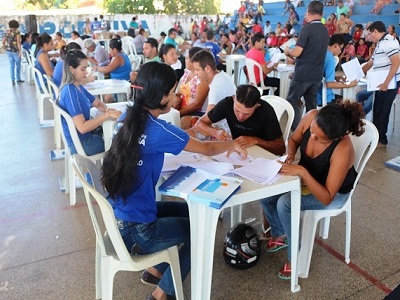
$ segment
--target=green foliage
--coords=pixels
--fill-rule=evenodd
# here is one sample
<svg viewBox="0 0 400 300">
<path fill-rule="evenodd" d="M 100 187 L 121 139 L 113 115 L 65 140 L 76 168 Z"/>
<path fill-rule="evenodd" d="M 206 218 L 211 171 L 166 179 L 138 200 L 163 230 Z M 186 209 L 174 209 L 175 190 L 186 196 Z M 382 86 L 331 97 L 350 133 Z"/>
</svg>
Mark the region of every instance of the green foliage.
<svg viewBox="0 0 400 300">
<path fill-rule="evenodd" d="M 152 14 L 157 13 L 153 4 L 153 0 L 104 0 L 104 6 L 109 13 L 118 14 L 124 14 L 128 13 L 133 14 Z"/>
<path fill-rule="evenodd" d="M 79 0 L 27 0 L 23 1 L 19 1 L 18 5 L 16 6 L 21 7 L 23 7 L 22 6 L 28 9 L 39 9 L 44 10 L 57 8 L 59 9 L 76 8 Z"/>
</svg>

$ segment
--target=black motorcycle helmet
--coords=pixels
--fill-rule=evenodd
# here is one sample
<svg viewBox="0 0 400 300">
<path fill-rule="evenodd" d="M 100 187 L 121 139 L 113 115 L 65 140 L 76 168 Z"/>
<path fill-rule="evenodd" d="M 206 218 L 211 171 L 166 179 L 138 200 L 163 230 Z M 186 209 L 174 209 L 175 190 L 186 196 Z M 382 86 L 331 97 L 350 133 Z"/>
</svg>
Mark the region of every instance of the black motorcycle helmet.
<svg viewBox="0 0 400 300">
<path fill-rule="evenodd" d="M 235 268 L 242 269 L 247 269 L 255 265 L 259 259 L 261 250 L 261 242 L 258 237 L 256 230 L 251 226 L 247 224 L 243 223 L 239 223 L 232 227 L 228 232 L 224 242 L 223 256 L 226 263 L 231 266 Z"/>
</svg>

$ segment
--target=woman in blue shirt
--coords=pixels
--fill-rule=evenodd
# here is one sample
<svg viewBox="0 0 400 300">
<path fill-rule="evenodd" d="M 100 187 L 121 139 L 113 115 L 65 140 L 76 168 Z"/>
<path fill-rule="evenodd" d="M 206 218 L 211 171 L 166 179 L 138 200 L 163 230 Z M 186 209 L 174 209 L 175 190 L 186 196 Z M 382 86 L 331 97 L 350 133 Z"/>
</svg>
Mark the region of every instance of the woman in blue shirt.
<svg viewBox="0 0 400 300">
<path fill-rule="evenodd" d="M 128 108 L 121 127 L 115 136 L 110 149 L 105 155 L 102 171 L 102 181 L 109 194 L 110 202 L 113 207 L 120 231 L 127 248 L 134 255 L 142 255 L 157 252 L 175 245 L 180 245 L 179 254 L 182 279 L 186 277 L 190 270 L 190 225 L 187 204 L 183 202 L 169 201 L 156 202 L 155 187 L 160 175 L 163 164 L 165 153 L 179 154 L 183 150 L 201 153 L 207 155 L 213 155 L 227 151 L 237 151 L 245 158 L 247 153 L 235 141 L 221 142 L 203 142 L 193 139 L 184 131 L 179 128 L 158 119 L 159 115 L 169 112 L 175 97 L 176 77 L 173 69 L 166 64 L 155 62 L 148 62 L 139 70 L 134 86 L 134 105 Z M 153 284 L 157 284 L 157 288 L 145 299 L 170 299 L 169 295 L 175 294 L 171 272 L 168 264 L 164 263 L 148 269 L 142 275 L 142 281 Z"/>
<path fill-rule="evenodd" d="M 86 90 L 81 84 L 87 79 L 87 73 L 88 61 L 86 56 L 82 51 L 74 49 L 69 51 L 65 56 L 64 61 L 64 74 L 60 92 L 60 98 L 57 104 L 71 116 L 77 129 L 79 138 L 85 151 L 86 155 L 90 156 L 98 153 L 104 152 L 104 143 L 102 135 L 95 131 L 103 122 L 109 119 L 118 119 L 121 113 L 113 109 L 108 108 L 105 104 L 97 99 Z M 63 129 L 71 154 L 77 153 L 66 122 L 63 118 L 62 123 Z M 93 119 L 90 119 L 90 107 L 95 107 L 105 113 Z"/>
<path fill-rule="evenodd" d="M 111 79 L 127 80 L 128 81 L 130 80 L 131 64 L 129 58 L 122 50 L 122 43 L 120 39 L 111 39 L 109 45 L 109 52 L 112 58 L 111 62 L 106 66 L 94 66 L 93 70 L 103 73 L 109 73 Z M 104 95 L 104 102 L 113 102 L 113 98 L 112 95 Z"/>
</svg>

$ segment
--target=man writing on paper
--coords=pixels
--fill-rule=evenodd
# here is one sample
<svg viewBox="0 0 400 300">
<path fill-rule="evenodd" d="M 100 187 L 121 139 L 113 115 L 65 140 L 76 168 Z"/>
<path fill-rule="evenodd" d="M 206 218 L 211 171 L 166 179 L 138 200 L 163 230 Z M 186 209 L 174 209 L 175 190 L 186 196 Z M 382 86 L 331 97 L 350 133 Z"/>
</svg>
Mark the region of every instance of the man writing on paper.
<svg viewBox="0 0 400 300">
<path fill-rule="evenodd" d="M 274 110 L 267 102 L 260 99 L 260 93 L 257 88 L 251 85 L 241 85 L 237 87 L 236 96 L 226 98 L 222 100 L 210 111 L 201 117 L 194 127 L 194 130 L 204 135 L 213 137 L 219 140 L 224 141 L 232 139 L 244 148 L 257 145 L 277 155 L 282 155 L 285 151 L 285 144 L 282 135 L 281 129 Z M 212 124 L 224 119 L 227 121 L 231 134 L 228 133 L 222 129 L 213 128 Z"/>
<path fill-rule="evenodd" d="M 336 100 L 336 95 L 334 94 L 332 89 L 338 89 L 349 88 L 357 86 L 357 80 L 354 80 L 347 84 L 347 83 L 340 81 L 336 81 L 335 76 L 335 71 L 336 63 L 335 56 L 338 56 L 341 52 L 343 48 L 344 44 L 344 39 L 342 35 L 338 34 L 335 34 L 330 37 L 324 64 L 324 75 L 326 86 L 326 102 L 329 103 Z M 323 95 L 322 83 L 317 96 L 317 105 L 323 105 L 322 101 Z"/>
<path fill-rule="evenodd" d="M 379 134 L 379 142 L 378 147 L 385 147 L 388 142 L 387 135 L 386 135 L 391 108 L 399 87 L 400 74 L 399 43 L 396 38 L 386 32 L 386 27 L 384 23 L 380 21 L 375 21 L 367 29 L 369 33 L 369 37 L 372 42 L 377 44 L 374 53 L 371 58 L 363 67 L 364 74 L 372 67 L 373 68 L 372 72 L 382 70 L 388 71 L 387 72 L 386 78 L 382 78 L 382 82 L 377 85 L 378 90 L 375 91 L 375 98 L 373 106 L 373 124 L 377 127 Z M 394 79 L 396 83 L 394 88 L 389 88 L 389 83 Z"/>
</svg>

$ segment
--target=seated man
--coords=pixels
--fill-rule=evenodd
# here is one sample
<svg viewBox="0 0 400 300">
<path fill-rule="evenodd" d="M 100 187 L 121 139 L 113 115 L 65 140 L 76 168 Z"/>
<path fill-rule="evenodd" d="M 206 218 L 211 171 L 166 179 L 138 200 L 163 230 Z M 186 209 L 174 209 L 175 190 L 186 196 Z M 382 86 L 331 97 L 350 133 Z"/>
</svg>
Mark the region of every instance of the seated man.
<svg viewBox="0 0 400 300">
<path fill-rule="evenodd" d="M 209 85 L 209 89 L 207 107 L 206 111 L 210 111 L 218 102 L 227 97 L 235 95 L 236 87 L 231 76 L 224 72 L 218 71 L 216 67 L 215 59 L 211 52 L 206 50 L 202 50 L 198 52 L 191 58 L 196 76 L 198 77 L 201 82 L 207 82 Z"/>
<path fill-rule="evenodd" d="M 247 72 L 255 72 L 255 76 L 257 85 L 259 86 L 262 79 L 266 87 L 267 86 L 276 87 L 275 95 L 279 96 L 279 92 L 280 80 L 274 77 L 268 77 L 267 74 L 274 70 L 274 69 L 278 64 L 278 62 L 271 66 L 268 66 L 268 64 L 265 60 L 265 55 L 263 51 L 265 46 L 265 39 L 263 33 L 255 33 L 252 39 L 253 48 L 247 52 L 246 57 L 251 59 L 255 61 L 261 65 L 264 78 L 260 78 L 260 74 L 258 68 L 254 66 L 254 70 L 247 70 Z M 263 91 L 266 93 L 268 90 Z"/>
<path fill-rule="evenodd" d="M 277 155 L 282 155 L 285 151 L 285 145 L 279 123 L 274 110 L 270 104 L 260 99 L 260 94 L 257 88 L 251 85 L 241 85 L 237 87 L 236 96 L 232 97 L 228 97 L 219 102 L 211 111 L 201 117 L 194 127 L 194 130 L 206 136 L 211 136 L 222 141 L 232 139 L 238 142 L 241 146 L 245 148 L 257 145 Z M 221 129 L 213 128 L 212 124 L 224 119 L 227 121 L 231 134 Z"/>
<path fill-rule="evenodd" d="M 110 61 L 108 53 L 100 44 L 100 43 L 96 45 L 96 43 L 91 39 L 85 39 L 84 41 L 84 45 L 86 50 L 86 54 L 89 62 L 96 66 L 100 65 L 107 65 Z"/>
</svg>

